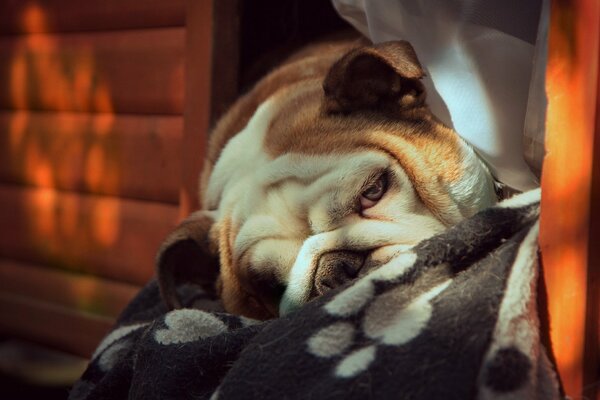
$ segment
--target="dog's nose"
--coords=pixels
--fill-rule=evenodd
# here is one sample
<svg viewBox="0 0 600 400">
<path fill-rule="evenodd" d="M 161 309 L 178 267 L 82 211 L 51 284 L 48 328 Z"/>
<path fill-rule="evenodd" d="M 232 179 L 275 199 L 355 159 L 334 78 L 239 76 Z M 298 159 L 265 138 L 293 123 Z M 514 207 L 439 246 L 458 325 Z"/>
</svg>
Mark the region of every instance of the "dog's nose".
<svg viewBox="0 0 600 400">
<path fill-rule="evenodd" d="M 311 298 L 325 294 L 329 291 L 357 278 L 360 271 L 363 266 L 365 259 L 365 255 L 361 253 L 349 251 L 335 251 L 323 255 L 319 260 L 313 285 L 313 289 L 311 293 Z"/>
</svg>

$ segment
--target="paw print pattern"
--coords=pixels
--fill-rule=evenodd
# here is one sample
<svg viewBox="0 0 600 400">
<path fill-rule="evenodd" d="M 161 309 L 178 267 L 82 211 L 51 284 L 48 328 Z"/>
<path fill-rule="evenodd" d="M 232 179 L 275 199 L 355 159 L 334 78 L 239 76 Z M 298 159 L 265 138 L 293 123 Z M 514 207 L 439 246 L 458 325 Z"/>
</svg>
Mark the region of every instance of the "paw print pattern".
<svg viewBox="0 0 600 400">
<path fill-rule="evenodd" d="M 129 335 L 148 325 L 148 323 L 139 323 L 137 324 L 127 325 L 116 329 L 106 336 L 97 348 L 92 356 L 92 360 L 96 362 L 101 371 L 107 372 L 113 368 L 120 358 L 129 351 L 132 341 L 127 338 Z"/>
<path fill-rule="evenodd" d="M 309 353 L 318 357 L 339 359 L 334 369 L 334 375 L 340 378 L 351 378 L 366 370 L 376 358 L 379 346 L 397 346 L 405 344 L 418 336 L 428 324 L 432 314 L 431 301 L 446 289 L 452 281 L 448 279 L 432 287 L 403 305 L 401 299 L 407 289 L 402 284 L 376 296 L 376 282 L 391 281 L 401 276 L 414 264 L 417 256 L 413 253 L 406 253 L 366 276 L 325 304 L 324 309 L 328 314 L 341 319 L 320 330 L 308 339 L 307 346 Z M 358 337 L 363 337 L 366 344 L 349 352 Z M 359 314 L 361 318 L 352 318 Z"/>
<path fill-rule="evenodd" d="M 340 361 L 335 369 L 335 376 L 342 378 L 350 378 L 367 369 L 371 363 L 375 360 L 377 347 L 376 345 L 369 345 L 353 352 L 346 356 Z"/>
<path fill-rule="evenodd" d="M 403 308 L 394 307 L 393 297 L 399 291 L 403 291 L 402 287 L 397 288 L 378 297 L 369 305 L 365 313 L 362 323 L 363 330 L 366 336 L 370 338 L 378 341 L 382 344 L 399 346 L 408 342 L 417 336 L 426 326 L 432 314 L 432 307 L 430 301 L 438 295 L 449 286 L 452 280 L 448 280 L 431 289 Z"/>
<path fill-rule="evenodd" d="M 126 339 L 117 342 L 110 346 L 102 353 L 98 359 L 98 366 L 102 371 L 106 372 L 112 369 L 116 364 L 129 350 L 132 343 L 131 339 Z"/>
<path fill-rule="evenodd" d="M 326 311 L 331 315 L 343 317 L 347 317 L 358 313 L 372 298 L 375 294 L 375 281 L 391 281 L 403 275 L 414 263 L 417 257 L 415 253 L 409 252 L 402 254 L 390 262 L 370 273 L 350 287 L 337 295 L 334 299 L 325 306 Z"/>
<path fill-rule="evenodd" d="M 309 352 L 316 356 L 327 358 L 342 354 L 353 342 L 355 333 L 355 329 L 352 324 L 345 322 L 338 322 L 322 329 L 309 339 L 308 344 Z"/>
<path fill-rule="evenodd" d="M 218 318 L 211 314 L 197 309 L 180 309 L 169 312 L 164 319 L 167 328 L 156 330 L 154 337 L 157 342 L 163 345 L 179 344 L 192 342 L 200 339 L 220 334 L 228 331 L 226 324 Z"/>
</svg>

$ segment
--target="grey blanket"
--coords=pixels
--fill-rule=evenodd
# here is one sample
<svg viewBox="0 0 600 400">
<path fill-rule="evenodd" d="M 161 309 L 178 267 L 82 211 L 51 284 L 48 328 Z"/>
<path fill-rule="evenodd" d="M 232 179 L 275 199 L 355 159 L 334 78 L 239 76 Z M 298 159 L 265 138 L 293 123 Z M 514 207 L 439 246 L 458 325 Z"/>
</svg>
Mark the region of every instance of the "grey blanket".
<svg viewBox="0 0 600 400">
<path fill-rule="evenodd" d="M 216 311 L 215 302 L 197 287 L 183 286 L 179 288 L 188 308 L 168 312 L 160 299 L 156 283 L 152 282 L 140 292 L 123 313 L 113 330 L 99 345 L 87 369 L 70 393 L 70 399 L 396 399 L 559 399 L 562 394 L 548 345 L 547 319 L 539 273 L 537 240 L 539 207 L 539 190 L 516 197 L 484 211 L 441 234 L 423 242 L 388 263 L 346 286 L 313 300 L 296 312 L 279 319 L 261 322 Z"/>
</svg>

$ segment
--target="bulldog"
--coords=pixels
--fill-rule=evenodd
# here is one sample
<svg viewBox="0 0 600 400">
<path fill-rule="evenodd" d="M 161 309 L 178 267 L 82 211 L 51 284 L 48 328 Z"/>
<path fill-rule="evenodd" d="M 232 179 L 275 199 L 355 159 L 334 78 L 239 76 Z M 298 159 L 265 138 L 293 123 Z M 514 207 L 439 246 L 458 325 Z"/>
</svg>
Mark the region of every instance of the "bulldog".
<svg viewBox="0 0 600 400">
<path fill-rule="evenodd" d="M 417 243 L 440 232 L 497 201 L 494 181 L 487 167 L 468 144 L 454 131 L 440 122 L 428 109 L 423 82 L 424 72 L 411 45 L 403 40 L 362 46 L 352 42 L 319 45 L 302 52 L 266 76 L 250 91 L 238 100 L 217 124 L 211 136 L 201 183 L 202 209 L 191 215 L 164 242 L 157 257 L 157 274 L 163 299 L 172 308 L 181 306 L 175 287 L 180 279 L 205 283 L 216 281 L 216 290 L 228 312 L 261 319 L 271 318 L 291 312 L 313 298 L 331 290 L 386 262 Z"/>
</svg>

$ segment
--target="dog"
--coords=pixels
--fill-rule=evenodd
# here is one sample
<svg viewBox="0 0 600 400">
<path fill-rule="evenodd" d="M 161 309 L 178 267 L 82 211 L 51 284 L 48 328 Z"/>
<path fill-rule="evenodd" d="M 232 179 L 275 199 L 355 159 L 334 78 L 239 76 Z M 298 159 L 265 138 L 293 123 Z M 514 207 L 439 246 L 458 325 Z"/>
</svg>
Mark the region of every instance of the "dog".
<svg viewBox="0 0 600 400">
<path fill-rule="evenodd" d="M 417 243 L 442 231 L 497 201 L 494 180 L 485 164 L 474 151 L 455 131 L 441 123 L 428 109 L 423 82 L 424 72 L 411 45 L 404 41 L 371 44 L 344 41 L 314 46 L 303 51 L 267 75 L 233 105 L 217 124 L 211 136 L 201 182 L 202 209 L 191 215 L 163 243 L 157 257 L 157 275 L 162 296 L 170 308 L 182 307 L 175 288 L 179 280 L 205 284 L 216 281 L 216 289 L 226 311 L 259 319 L 267 319 L 290 313 L 310 300 L 352 280 L 389 260 Z"/>
</svg>

